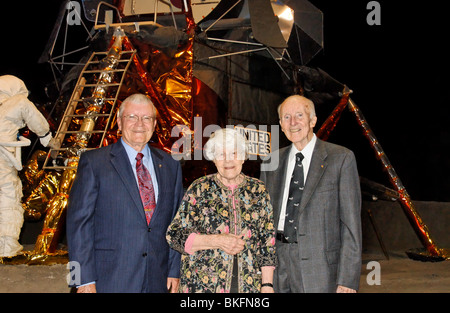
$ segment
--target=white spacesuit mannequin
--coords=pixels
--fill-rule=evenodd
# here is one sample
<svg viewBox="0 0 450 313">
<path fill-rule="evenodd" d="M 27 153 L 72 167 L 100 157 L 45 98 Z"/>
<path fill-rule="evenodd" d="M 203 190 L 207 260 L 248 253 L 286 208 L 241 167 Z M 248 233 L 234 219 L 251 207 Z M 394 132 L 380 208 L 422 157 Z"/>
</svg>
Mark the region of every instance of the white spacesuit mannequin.
<svg viewBox="0 0 450 313">
<path fill-rule="evenodd" d="M 34 104 L 28 100 L 28 91 L 23 81 L 16 77 L 11 75 L 4 75 L 0 77 L 0 257 L 12 257 L 18 255 L 23 249 L 18 240 L 24 219 L 23 216 L 24 211 L 21 204 L 22 192 L 22 185 L 17 173 L 22 169 L 21 156 L 21 147 L 30 145 L 30 140 L 23 137 L 18 137 L 18 130 L 26 126 L 33 132 L 39 136 L 41 144 L 45 146 L 49 145 L 52 138 L 48 122 Z"/>
</svg>

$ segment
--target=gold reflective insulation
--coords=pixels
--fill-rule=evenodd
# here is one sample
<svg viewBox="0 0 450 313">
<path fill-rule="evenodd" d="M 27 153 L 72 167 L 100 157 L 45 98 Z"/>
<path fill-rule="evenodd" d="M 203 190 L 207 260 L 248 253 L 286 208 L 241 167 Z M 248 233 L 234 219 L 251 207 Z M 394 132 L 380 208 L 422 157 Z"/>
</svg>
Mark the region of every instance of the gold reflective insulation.
<svg viewBox="0 0 450 313">
<path fill-rule="evenodd" d="M 122 74 L 126 76 L 119 87 L 119 79 L 114 71 L 123 67 L 123 53 L 136 51 L 132 42 L 124 33 L 116 31 L 111 47 L 105 57 L 91 60 L 103 71 L 91 75 L 85 74 L 79 81 L 74 90 L 72 98 L 76 105 L 68 106 L 64 114 L 73 118 L 61 120 L 60 128 L 55 137 L 59 140 L 61 148 L 49 152 L 37 151 L 24 167 L 22 178 L 26 184 L 25 189 L 29 190 L 23 201 L 26 219 L 36 221 L 44 218 L 44 225 L 36 241 L 34 251 L 24 251 L 22 255 L 0 261 L 6 264 L 50 264 L 67 262 L 67 251 L 57 250 L 61 232 L 64 228 L 65 216 L 70 190 L 76 175 L 79 157 L 86 150 L 93 149 L 116 142 L 120 136 L 117 129 L 117 114 L 121 101 L 131 94 L 138 92 L 146 94 L 152 99 L 158 112 L 158 121 L 154 137 L 154 145 L 169 152 L 173 143 L 178 139 L 171 136 L 172 128 L 176 125 L 185 125 L 190 129 L 192 117 L 192 39 L 180 47 L 174 56 L 170 57 L 155 48 L 144 60 L 137 53 L 129 54 L 132 65 Z M 49 165 L 52 161 L 55 169 L 43 168 L 39 166 L 47 156 Z M 85 73 L 94 72 L 95 68 L 87 67 Z M 114 92 L 118 94 L 116 104 L 113 96 Z"/>
<path fill-rule="evenodd" d="M 62 163 L 54 169 L 47 172 L 43 169 L 39 169 L 38 160 L 43 158 L 43 152 L 36 152 L 26 166 L 24 172 L 24 176 L 29 186 L 36 184 L 34 188 L 23 202 L 26 217 L 36 220 L 45 215 L 42 231 L 38 237 L 33 251 L 26 251 L 17 259 L 23 262 L 25 259 L 27 264 L 44 264 L 53 263 L 59 259 L 67 261 L 67 251 L 57 250 L 61 232 L 64 228 L 65 216 L 70 190 L 76 176 L 76 171 L 80 155 L 87 149 L 97 148 L 117 140 L 117 131 L 114 137 L 108 127 L 117 125 L 113 123 L 109 123 L 107 111 L 114 110 L 113 101 L 111 97 L 110 88 L 116 84 L 114 72 L 120 62 L 123 33 L 117 32 L 113 38 L 113 44 L 106 56 L 101 60 L 91 62 L 99 65 L 100 71 L 98 77 L 92 77 L 92 81 L 84 79 L 80 80 L 78 87 L 82 87 L 83 91 L 92 93 L 85 97 L 77 95 L 77 105 L 71 110 L 66 111 L 69 122 L 65 126 L 56 136 L 60 141 L 61 149 L 50 152 L 48 158 L 51 153 L 55 163 Z M 100 131 L 106 127 L 107 131 Z M 87 68 L 86 72 L 93 71 Z M 32 177 L 36 177 L 33 181 Z"/>
<path fill-rule="evenodd" d="M 48 203 L 55 194 L 59 184 L 61 173 L 54 171 L 44 171 L 42 168 L 42 164 L 47 154 L 48 153 L 37 149 L 33 154 L 24 167 L 21 173 L 21 177 L 23 184 L 23 188 L 24 192 L 22 205 L 24 209 L 24 219 L 30 221 L 37 221 L 45 215 Z"/>
</svg>

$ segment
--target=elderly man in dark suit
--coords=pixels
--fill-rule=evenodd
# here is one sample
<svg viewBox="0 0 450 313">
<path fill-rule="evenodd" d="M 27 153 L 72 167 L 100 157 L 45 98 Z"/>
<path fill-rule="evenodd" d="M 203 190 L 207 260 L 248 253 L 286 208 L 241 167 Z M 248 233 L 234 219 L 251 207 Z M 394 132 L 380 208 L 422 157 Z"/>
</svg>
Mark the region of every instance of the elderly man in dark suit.
<svg viewBox="0 0 450 313">
<path fill-rule="evenodd" d="M 78 292 L 159 292 L 176 291 L 179 283 L 180 254 L 169 248 L 165 238 L 166 230 L 176 213 L 183 195 L 181 167 L 170 155 L 147 144 L 151 137 L 156 125 L 156 110 L 149 98 L 140 94 L 135 94 L 124 100 L 119 111 L 118 125 L 123 137 L 115 144 L 83 153 L 79 162 L 77 176 L 70 193 L 67 217 L 67 235 L 70 261 L 80 263 Z"/>
<path fill-rule="evenodd" d="M 362 248 L 360 211 L 361 207 L 361 195 L 356 162 L 353 152 L 343 147 L 322 141 L 312 132 L 317 120 L 313 102 L 299 95 L 295 95 L 287 98 L 278 108 L 281 128 L 292 144 L 273 153 L 272 157 L 279 157 L 278 168 L 272 171 L 261 171 L 261 179 L 265 182 L 273 204 L 275 224 L 277 231 L 277 239 L 276 244 L 279 263 L 274 275 L 274 284 L 275 292 L 356 292 L 359 286 Z"/>
</svg>

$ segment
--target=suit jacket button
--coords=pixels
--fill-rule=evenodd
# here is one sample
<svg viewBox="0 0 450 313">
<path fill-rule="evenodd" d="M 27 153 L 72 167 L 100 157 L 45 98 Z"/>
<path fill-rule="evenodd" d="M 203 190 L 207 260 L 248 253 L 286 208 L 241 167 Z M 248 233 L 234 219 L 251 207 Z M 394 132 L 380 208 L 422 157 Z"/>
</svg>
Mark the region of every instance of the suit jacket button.
<svg viewBox="0 0 450 313">
<path fill-rule="evenodd" d="M 151 232 L 151 228 L 149 226 L 148 231 L 149 232 Z"/>
<path fill-rule="evenodd" d="M 142 256 L 145 257 L 147 256 L 147 253 L 143 253 Z"/>
</svg>

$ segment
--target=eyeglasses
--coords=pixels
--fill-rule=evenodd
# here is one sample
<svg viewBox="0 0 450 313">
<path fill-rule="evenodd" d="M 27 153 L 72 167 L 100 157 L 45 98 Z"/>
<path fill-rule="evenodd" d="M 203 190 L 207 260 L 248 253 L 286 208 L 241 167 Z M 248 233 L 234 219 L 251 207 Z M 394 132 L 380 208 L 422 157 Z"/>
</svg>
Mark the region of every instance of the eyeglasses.
<svg viewBox="0 0 450 313">
<path fill-rule="evenodd" d="M 132 123 L 132 124 L 136 123 L 140 120 L 145 124 L 150 124 L 156 118 L 152 116 L 144 116 L 140 117 L 136 115 L 132 114 L 130 114 L 128 115 L 123 116 L 127 122 Z"/>
</svg>

